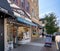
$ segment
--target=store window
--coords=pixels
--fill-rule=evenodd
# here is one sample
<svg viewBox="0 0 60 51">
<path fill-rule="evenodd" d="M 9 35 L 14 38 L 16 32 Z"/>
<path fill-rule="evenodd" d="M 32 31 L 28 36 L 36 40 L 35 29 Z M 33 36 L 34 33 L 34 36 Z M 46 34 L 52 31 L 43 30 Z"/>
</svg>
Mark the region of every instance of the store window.
<svg viewBox="0 0 60 51">
<path fill-rule="evenodd" d="M 36 33 L 36 30 L 33 30 L 33 35 L 37 34 Z"/>
<path fill-rule="evenodd" d="M 33 35 L 36 35 L 36 27 L 31 27 L 33 28 L 32 31 Z"/>
<path fill-rule="evenodd" d="M 8 44 L 12 44 L 11 45 L 14 49 L 16 46 L 17 43 L 18 45 L 17 41 L 18 43 L 17 36 L 17 26 L 15 26 L 15 25 L 11 23 L 7 23 L 7 40 Z M 8 46 L 9 46 L 10 45 L 8 45 Z"/>
<path fill-rule="evenodd" d="M 7 27 L 7 41 L 8 43 L 12 41 L 13 41 L 13 25 L 11 24 L 12 25 L 8 24 Z"/>
<path fill-rule="evenodd" d="M 23 26 L 19 27 L 18 28 L 18 41 L 21 41 L 23 38 L 23 34 L 24 30 Z"/>
</svg>

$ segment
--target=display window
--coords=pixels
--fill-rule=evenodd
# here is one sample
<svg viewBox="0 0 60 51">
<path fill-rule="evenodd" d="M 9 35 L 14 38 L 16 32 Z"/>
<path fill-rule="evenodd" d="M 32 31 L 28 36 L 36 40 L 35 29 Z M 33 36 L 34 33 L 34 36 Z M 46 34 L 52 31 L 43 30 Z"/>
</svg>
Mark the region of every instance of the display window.
<svg viewBox="0 0 60 51">
<path fill-rule="evenodd" d="M 32 34 L 35 35 L 36 35 L 36 27 L 33 26 L 32 29 Z"/>
<path fill-rule="evenodd" d="M 13 41 L 13 24 L 7 24 L 7 42 Z"/>
<path fill-rule="evenodd" d="M 19 44 L 17 43 L 18 40 L 17 40 L 17 34 L 19 34 L 17 33 L 17 26 L 14 25 L 14 24 L 11 23 L 7 23 L 7 42 L 8 42 L 8 46 L 9 44 L 15 48 L 16 47 L 16 44 Z M 11 44 L 12 44 L 12 45 Z"/>
</svg>

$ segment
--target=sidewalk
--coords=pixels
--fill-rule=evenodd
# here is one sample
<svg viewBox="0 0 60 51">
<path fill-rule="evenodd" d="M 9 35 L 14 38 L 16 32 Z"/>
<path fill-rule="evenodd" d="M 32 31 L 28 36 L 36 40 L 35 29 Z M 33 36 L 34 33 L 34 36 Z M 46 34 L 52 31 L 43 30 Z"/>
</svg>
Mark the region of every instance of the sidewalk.
<svg viewBox="0 0 60 51">
<path fill-rule="evenodd" d="M 17 48 L 12 50 L 13 51 L 41 51 L 41 49 L 42 47 L 30 45 L 24 45 L 26 44 L 22 45 L 21 46 Z"/>
<path fill-rule="evenodd" d="M 41 37 L 32 41 L 30 42 L 41 43 L 45 43 L 45 37 Z"/>
<path fill-rule="evenodd" d="M 53 42 L 53 44 L 51 48 L 47 47 L 44 47 L 40 50 L 43 51 L 57 51 L 56 45 L 57 44 Z"/>
<path fill-rule="evenodd" d="M 31 42 L 26 44 L 22 44 L 21 46 L 17 48 L 12 50 L 13 51 L 41 51 L 41 48 L 44 47 L 44 44 L 41 44 L 40 41 L 42 41 L 42 38 L 40 39 L 41 38 L 37 39 Z"/>
<path fill-rule="evenodd" d="M 41 38 L 37 39 L 31 42 L 26 44 L 22 44 L 21 46 L 17 48 L 12 50 L 13 51 L 57 51 L 56 46 L 54 41 L 52 47 L 53 48 L 45 47 L 44 48 L 45 39 L 44 38 Z"/>
</svg>

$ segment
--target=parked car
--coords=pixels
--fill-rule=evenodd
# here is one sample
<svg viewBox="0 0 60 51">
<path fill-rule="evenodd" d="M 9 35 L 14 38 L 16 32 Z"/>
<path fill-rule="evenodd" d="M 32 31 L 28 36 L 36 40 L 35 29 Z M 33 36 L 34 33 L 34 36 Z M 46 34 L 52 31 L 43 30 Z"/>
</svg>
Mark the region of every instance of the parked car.
<svg viewBox="0 0 60 51">
<path fill-rule="evenodd" d="M 51 47 L 52 45 L 52 36 L 49 34 L 46 35 L 45 43 L 45 47 Z"/>
</svg>

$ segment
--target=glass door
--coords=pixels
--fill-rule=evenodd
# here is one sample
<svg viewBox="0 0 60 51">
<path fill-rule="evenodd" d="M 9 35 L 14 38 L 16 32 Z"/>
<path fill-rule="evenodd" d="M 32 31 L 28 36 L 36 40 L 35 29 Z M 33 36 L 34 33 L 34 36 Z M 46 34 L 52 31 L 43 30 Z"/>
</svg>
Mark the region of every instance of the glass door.
<svg viewBox="0 0 60 51">
<path fill-rule="evenodd" d="M 7 27 L 7 36 L 8 34 L 7 39 L 8 44 L 10 44 L 12 48 L 15 48 L 17 45 L 17 26 L 16 26 L 13 24 L 8 24 Z"/>
<path fill-rule="evenodd" d="M 17 36 L 18 32 L 17 34 L 17 28 L 18 30 L 17 26 L 13 26 L 13 44 L 14 48 L 16 48 L 18 44 Z"/>
<path fill-rule="evenodd" d="M 13 24 L 7 24 L 7 38 L 8 46 L 8 50 L 14 49 L 13 48 Z"/>
</svg>

